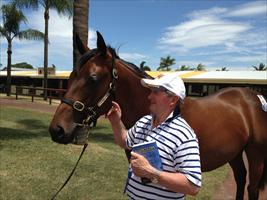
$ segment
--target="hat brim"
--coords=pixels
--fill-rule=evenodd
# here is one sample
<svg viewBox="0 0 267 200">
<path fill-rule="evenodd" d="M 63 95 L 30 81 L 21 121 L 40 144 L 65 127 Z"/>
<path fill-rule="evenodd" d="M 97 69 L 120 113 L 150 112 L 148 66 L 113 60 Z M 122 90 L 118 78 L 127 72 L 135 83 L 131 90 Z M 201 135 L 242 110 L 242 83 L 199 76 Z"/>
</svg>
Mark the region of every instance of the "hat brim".
<svg viewBox="0 0 267 200">
<path fill-rule="evenodd" d="M 156 81 L 155 79 L 141 79 L 141 83 L 144 87 L 149 88 L 159 88 L 160 86 Z"/>
</svg>

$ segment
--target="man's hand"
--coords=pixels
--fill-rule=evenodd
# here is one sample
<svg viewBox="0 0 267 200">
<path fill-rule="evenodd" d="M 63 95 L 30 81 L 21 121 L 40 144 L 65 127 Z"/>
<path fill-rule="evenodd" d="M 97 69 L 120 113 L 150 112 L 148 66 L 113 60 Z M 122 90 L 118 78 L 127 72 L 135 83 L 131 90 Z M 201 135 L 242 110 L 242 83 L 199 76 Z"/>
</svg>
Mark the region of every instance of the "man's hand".
<svg viewBox="0 0 267 200">
<path fill-rule="evenodd" d="M 112 106 L 108 113 L 107 112 L 106 116 L 109 120 L 111 124 L 115 124 L 120 122 L 122 113 L 121 114 L 121 109 L 118 103 L 117 103 L 113 101 L 112 102 Z"/>
<path fill-rule="evenodd" d="M 131 152 L 131 159 L 130 161 L 132 170 L 135 175 L 142 178 L 146 178 L 151 179 L 155 170 L 150 164 L 147 159 L 143 156 L 137 153 Z"/>
</svg>

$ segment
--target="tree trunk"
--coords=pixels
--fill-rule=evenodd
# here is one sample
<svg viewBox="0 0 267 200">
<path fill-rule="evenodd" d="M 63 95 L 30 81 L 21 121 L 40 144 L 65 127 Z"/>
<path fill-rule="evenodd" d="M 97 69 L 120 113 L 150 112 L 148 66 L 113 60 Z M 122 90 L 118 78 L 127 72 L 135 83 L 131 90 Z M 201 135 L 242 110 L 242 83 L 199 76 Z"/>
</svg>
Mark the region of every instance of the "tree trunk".
<svg viewBox="0 0 267 200">
<path fill-rule="evenodd" d="M 7 96 L 10 96 L 11 94 L 11 63 L 12 49 L 12 45 L 11 40 L 8 40 L 8 48 L 7 52 L 8 56 L 7 61 L 7 73 L 6 92 Z"/>
<path fill-rule="evenodd" d="M 46 89 L 48 85 L 48 29 L 49 13 L 49 9 L 47 4 L 45 7 L 44 17 L 45 21 L 45 31 L 44 48 L 44 72 L 43 87 Z M 47 90 L 44 90 L 44 100 L 47 100 Z"/>
<path fill-rule="evenodd" d="M 77 48 L 75 38 L 76 34 L 78 34 L 85 45 L 87 45 L 88 41 L 88 26 L 89 6 L 89 0 L 74 0 L 73 9 L 74 9 L 73 12 L 73 69 L 77 68 L 76 67 L 76 64 L 80 57 L 81 56 Z"/>
</svg>

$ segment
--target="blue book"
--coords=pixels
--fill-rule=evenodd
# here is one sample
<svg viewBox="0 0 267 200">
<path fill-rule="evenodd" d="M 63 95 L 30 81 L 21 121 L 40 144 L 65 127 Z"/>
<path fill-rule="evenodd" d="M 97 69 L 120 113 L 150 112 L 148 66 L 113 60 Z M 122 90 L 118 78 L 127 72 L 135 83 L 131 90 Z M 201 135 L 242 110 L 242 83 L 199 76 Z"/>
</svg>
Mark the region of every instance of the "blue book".
<svg viewBox="0 0 267 200">
<path fill-rule="evenodd" d="M 163 170 L 161 159 L 159 153 L 158 147 L 157 146 L 156 141 L 149 141 L 151 142 L 146 142 L 134 145 L 133 146 L 132 151 L 142 155 L 147 159 L 152 166 L 161 171 Z"/>
<path fill-rule="evenodd" d="M 134 152 L 143 155 L 149 162 L 152 166 L 161 171 L 163 170 L 161 159 L 159 153 L 158 147 L 157 146 L 156 141 L 149 141 L 151 142 L 146 142 L 134 145 L 133 144 L 132 151 Z M 132 174 L 132 170 L 130 166 L 129 165 L 127 180 L 126 179 L 126 184 L 124 190 L 124 194 L 126 191 L 126 190 L 130 177 L 131 179 Z M 146 184 L 151 182 L 152 181 L 146 178 L 141 178 L 142 183 Z"/>
</svg>

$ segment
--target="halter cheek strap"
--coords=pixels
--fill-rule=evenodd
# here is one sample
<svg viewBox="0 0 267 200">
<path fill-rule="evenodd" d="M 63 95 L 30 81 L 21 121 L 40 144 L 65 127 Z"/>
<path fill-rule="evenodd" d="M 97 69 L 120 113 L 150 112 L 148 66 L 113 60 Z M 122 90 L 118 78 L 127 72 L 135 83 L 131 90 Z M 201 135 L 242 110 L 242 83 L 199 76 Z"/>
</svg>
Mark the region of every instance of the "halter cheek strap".
<svg viewBox="0 0 267 200">
<path fill-rule="evenodd" d="M 78 101 L 73 101 L 75 100 L 63 98 L 61 101 L 61 102 L 66 104 L 72 106 L 74 110 L 81 112 L 84 110 L 85 106 L 82 102 Z"/>
</svg>

